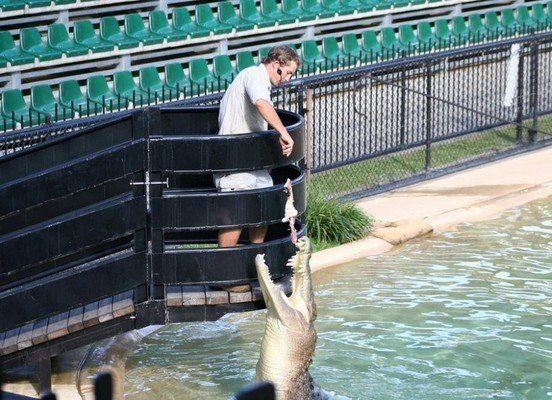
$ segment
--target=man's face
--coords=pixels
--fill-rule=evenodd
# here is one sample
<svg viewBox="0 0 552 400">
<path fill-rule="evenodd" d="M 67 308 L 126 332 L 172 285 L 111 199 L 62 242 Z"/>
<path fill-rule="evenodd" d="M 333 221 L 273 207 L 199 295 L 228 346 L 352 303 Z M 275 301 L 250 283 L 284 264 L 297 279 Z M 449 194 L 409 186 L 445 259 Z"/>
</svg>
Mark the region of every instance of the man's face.
<svg viewBox="0 0 552 400">
<path fill-rule="evenodd" d="M 282 67 L 278 62 L 274 62 L 271 68 L 273 72 L 270 77 L 271 83 L 275 86 L 279 85 L 283 83 L 288 82 L 295 73 L 298 67 L 296 62 L 293 61 Z M 278 70 L 280 70 L 282 74 L 278 74 Z"/>
</svg>

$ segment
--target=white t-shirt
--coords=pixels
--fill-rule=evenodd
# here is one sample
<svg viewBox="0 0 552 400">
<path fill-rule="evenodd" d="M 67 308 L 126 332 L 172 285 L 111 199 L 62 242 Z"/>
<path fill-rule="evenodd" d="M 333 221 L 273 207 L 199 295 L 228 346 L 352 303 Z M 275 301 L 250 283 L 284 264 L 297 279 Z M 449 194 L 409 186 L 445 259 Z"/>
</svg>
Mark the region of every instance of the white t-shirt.
<svg viewBox="0 0 552 400">
<path fill-rule="evenodd" d="M 264 64 L 259 64 L 261 65 L 248 67 L 239 73 L 227 89 L 225 94 L 220 104 L 219 119 L 219 135 L 232 134 L 237 134 L 264 131 L 268 130 L 268 124 L 260 114 L 254 104 L 261 98 L 271 104 L 270 92 L 271 84 L 268 73 Z"/>
<path fill-rule="evenodd" d="M 219 119 L 219 135 L 240 134 L 264 131 L 268 130 L 268 125 L 255 106 L 256 100 L 263 99 L 272 105 L 270 94 L 271 83 L 264 63 L 259 65 L 248 67 L 239 73 L 228 88 L 220 104 Z M 229 174 L 213 174 L 215 186 L 222 191 L 248 190 L 273 186 L 273 181 L 267 169 Z"/>
</svg>

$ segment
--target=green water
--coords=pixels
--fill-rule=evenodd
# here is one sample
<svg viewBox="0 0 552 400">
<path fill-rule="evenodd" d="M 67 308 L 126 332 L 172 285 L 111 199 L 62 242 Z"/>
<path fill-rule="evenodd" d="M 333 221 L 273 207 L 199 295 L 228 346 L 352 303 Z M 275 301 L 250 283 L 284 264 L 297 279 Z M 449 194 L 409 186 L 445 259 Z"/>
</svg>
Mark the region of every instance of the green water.
<svg viewBox="0 0 552 400">
<path fill-rule="evenodd" d="M 316 324 L 319 338 L 311 373 L 319 385 L 339 398 L 362 399 L 552 399 L 552 201 L 547 199 L 508 213 L 499 220 L 463 226 L 457 230 L 412 242 L 389 253 L 327 270 L 315 276 L 318 317 Z M 226 399 L 239 387 L 252 380 L 264 325 L 264 311 L 228 316 L 217 322 L 172 325 L 147 338 L 128 360 L 127 399 Z"/>
</svg>

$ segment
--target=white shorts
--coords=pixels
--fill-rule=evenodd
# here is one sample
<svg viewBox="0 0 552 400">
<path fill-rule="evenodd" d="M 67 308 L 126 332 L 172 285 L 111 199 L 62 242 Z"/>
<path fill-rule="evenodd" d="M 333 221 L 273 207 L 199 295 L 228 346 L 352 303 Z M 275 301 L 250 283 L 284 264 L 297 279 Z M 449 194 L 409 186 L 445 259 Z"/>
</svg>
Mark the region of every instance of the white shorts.
<svg viewBox="0 0 552 400">
<path fill-rule="evenodd" d="M 273 186 L 273 181 L 268 171 L 263 169 L 264 170 L 259 170 L 228 174 L 214 174 L 213 177 L 215 186 L 223 192 L 237 190 L 248 190 L 260 188 L 264 188 Z"/>
</svg>

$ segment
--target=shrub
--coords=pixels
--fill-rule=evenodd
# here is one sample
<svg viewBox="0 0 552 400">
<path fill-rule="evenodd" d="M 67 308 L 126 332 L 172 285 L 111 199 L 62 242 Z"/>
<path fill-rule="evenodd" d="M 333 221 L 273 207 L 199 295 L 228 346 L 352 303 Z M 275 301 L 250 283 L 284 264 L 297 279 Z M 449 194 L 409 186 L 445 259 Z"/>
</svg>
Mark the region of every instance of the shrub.
<svg viewBox="0 0 552 400">
<path fill-rule="evenodd" d="M 373 224 L 373 219 L 362 211 L 355 203 L 349 202 L 344 202 L 334 199 L 329 200 L 319 195 L 315 195 L 310 192 L 307 197 L 307 204 L 306 221 L 308 225 L 308 236 L 311 238 L 315 251 L 360 239 L 368 234 Z"/>
</svg>

